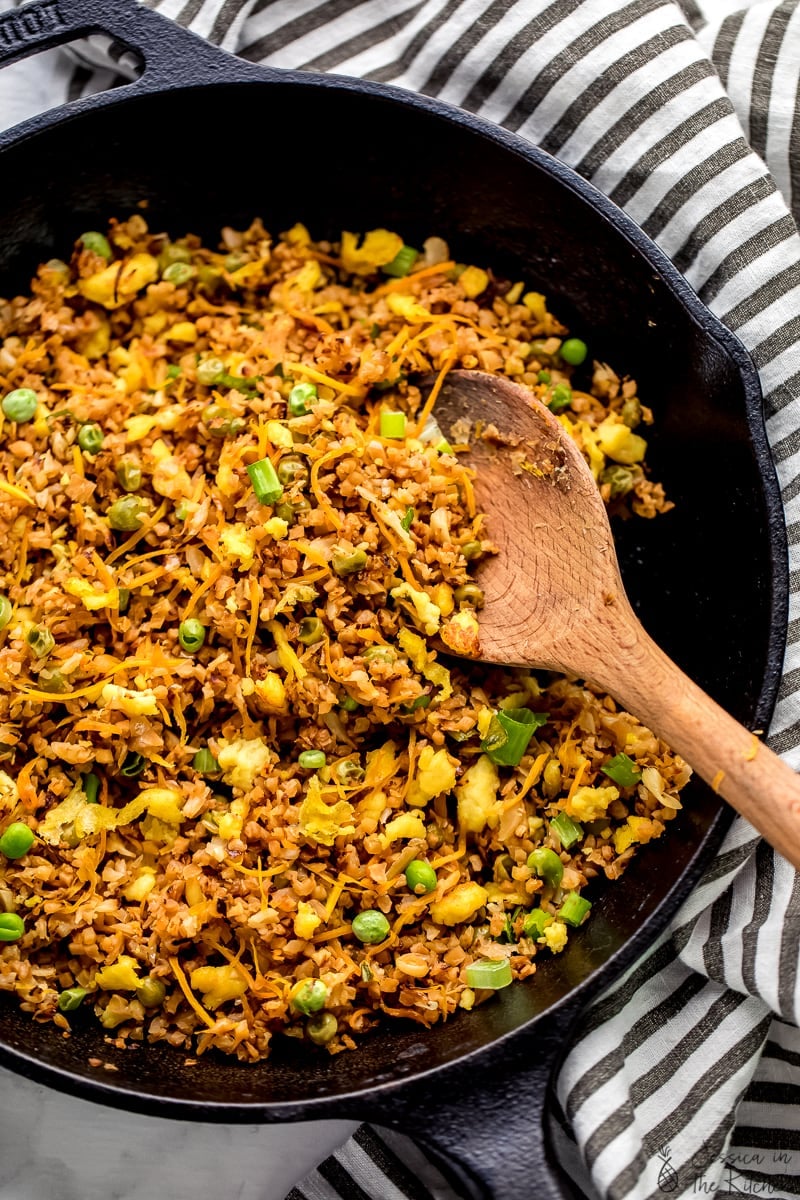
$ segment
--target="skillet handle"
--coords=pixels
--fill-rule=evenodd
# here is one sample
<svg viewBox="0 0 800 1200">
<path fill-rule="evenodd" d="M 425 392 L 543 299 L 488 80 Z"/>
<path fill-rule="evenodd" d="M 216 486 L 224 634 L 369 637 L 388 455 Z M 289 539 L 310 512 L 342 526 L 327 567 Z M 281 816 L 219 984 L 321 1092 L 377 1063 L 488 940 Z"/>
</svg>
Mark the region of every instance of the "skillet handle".
<svg viewBox="0 0 800 1200">
<path fill-rule="evenodd" d="M 534 1196 L 539 1200 L 577 1200 L 583 1196 L 560 1167 L 551 1143 L 550 1129 L 555 1101 L 553 1082 L 571 1040 L 570 1036 L 584 1007 L 583 997 L 571 997 L 532 1026 L 470 1058 L 467 1065 L 458 1064 L 410 1084 L 402 1084 L 389 1096 L 373 1096 L 371 1112 L 358 1114 L 370 1121 L 392 1127 L 416 1140 L 465 1200 L 504 1200 Z"/>
<path fill-rule="evenodd" d="M 127 87 L 132 91 L 149 91 L 159 87 L 198 84 L 224 68 L 227 81 L 239 73 L 244 78 L 253 78 L 254 65 L 238 59 L 133 0 L 34 0 L 21 8 L 0 14 L 0 67 L 79 38 L 98 33 L 110 35 L 140 56 L 144 64 L 142 75 Z"/>
</svg>

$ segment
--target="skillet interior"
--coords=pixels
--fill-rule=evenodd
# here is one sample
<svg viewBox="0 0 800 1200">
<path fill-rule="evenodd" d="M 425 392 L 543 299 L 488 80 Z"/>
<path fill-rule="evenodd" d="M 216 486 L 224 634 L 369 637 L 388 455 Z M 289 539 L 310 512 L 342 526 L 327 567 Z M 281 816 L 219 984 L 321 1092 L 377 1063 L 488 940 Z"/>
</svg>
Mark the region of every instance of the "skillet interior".
<svg viewBox="0 0 800 1200">
<path fill-rule="evenodd" d="M 257 214 L 275 231 L 302 219 L 317 237 L 382 225 L 398 229 L 412 245 L 433 232 L 447 237 L 457 259 L 488 264 L 547 293 L 552 307 L 596 354 L 634 376 L 658 420 L 650 460 L 677 508 L 655 522 L 629 522 L 617 532 L 625 585 L 648 630 L 689 673 L 740 720 L 759 728 L 767 722 L 777 684 L 785 630 L 785 573 L 782 519 L 758 416 L 760 399 L 754 373 L 735 342 L 712 322 L 660 259 L 643 258 L 634 232 L 620 233 L 608 204 L 594 205 L 554 167 L 546 167 L 475 128 L 467 116 L 450 124 L 418 104 L 395 105 L 330 78 L 310 86 L 290 77 L 272 82 L 182 89 L 108 106 L 47 128 L 2 152 L 6 185 L 0 221 L 0 293 L 23 287 L 37 261 L 63 252 L 77 234 L 146 200 L 151 229 L 216 237 L 221 224 L 244 225 Z M 88 1019 L 68 1041 L 54 1027 L 34 1025 L 10 1005 L 3 1008 L 3 1039 L 13 1064 L 54 1084 L 153 1112 L 159 1103 L 182 1114 L 230 1120 L 319 1115 L 349 1095 L 416 1075 L 479 1050 L 530 1021 L 596 972 L 629 957 L 654 937 L 726 823 L 716 797 L 702 785 L 690 786 L 684 815 L 663 841 L 650 847 L 596 907 L 590 923 L 561 956 L 542 964 L 533 986 L 517 985 L 477 1012 L 422 1035 L 416 1029 L 384 1031 L 356 1053 L 313 1060 L 293 1043 L 257 1068 L 208 1059 L 186 1068 L 182 1055 L 158 1047 L 120 1053 L 103 1042 L 103 1031 Z M 91 1054 L 119 1065 L 113 1076 L 88 1067 Z"/>
</svg>

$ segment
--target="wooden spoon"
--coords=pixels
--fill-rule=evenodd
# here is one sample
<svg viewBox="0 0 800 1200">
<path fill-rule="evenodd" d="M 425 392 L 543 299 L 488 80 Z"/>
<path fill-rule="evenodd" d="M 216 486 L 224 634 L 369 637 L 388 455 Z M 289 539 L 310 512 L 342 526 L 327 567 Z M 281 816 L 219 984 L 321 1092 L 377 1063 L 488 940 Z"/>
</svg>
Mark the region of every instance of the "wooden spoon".
<svg viewBox="0 0 800 1200">
<path fill-rule="evenodd" d="M 623 588 L 606 509 L 590 470 L 569 434 L 551 412 L 520 386 L 481 372 L 453 371 L 446 377 L 433 410 L 440 428 L 453 443 L 464 442 L 464 422 L 470 422 L 469 453 L 459 458 L 475 469 L 475 500 L 488 517 L 488 533 L 501 552 L 483 561 L 477 577 L 486 597 L 480 616 L 480 660 L 498 664 L 539 667 L 578 676 L 599 686 L 661 737 L 796 868 L 800 868 L 800 778 L 770 750 L 690 680 L 651 639 L 632 610 Z"/>
</svg>

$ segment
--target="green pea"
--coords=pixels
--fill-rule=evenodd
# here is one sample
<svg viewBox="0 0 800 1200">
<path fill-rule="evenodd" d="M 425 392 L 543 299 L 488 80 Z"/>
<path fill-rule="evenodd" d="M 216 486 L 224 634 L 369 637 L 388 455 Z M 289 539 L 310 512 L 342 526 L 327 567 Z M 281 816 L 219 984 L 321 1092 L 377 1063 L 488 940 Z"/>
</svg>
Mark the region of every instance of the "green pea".
<svg viewBox="0 0 800 1200">
<path fill-rule="evenodd" d="M 279 480 L 286 487 L 298 486 L 302 488 L 308 484 L 310 475 L 306 460 L 297 454 L 288 454 L 279 461 L 276 472 Z"/>
<path fill-rule="evenodd" d="M 643 415 L 641 402 L 636 396 L 625 398 L 620 414 L 623 422 L 631 429 L 637 428 L 641 423 Z"/>
<path fill-rule="evenodd" d="M 405 876 L 408 887 L 417 894 L 426 894 L 435 890 L 438 882 L 435 870 L 426 862 L 422 860 L 414 860 L 406 867 Z"/>
<path fill-rule="evenodd" d="M 206 630 L 200 621 L 194 618 L 190 618 L 180 623 L 178 634 L 178 640 L 183 650 L 191 654 L 195 653 L 205 644 Z"/>
<path fill-rule="evenodd" d="M 454 593 L 454 599 L 461 605 L 467 605 L 477 609 L 482 608 L 485 602 L 485 598 L 483 590 L 477 585 L 473 583 L 467 583 L 457 588 Z"/>
<path fill-rule="evenodd" d="M 308 750 L 300 753 L 298 757 L 298 765 L 303 769 L 319 770 L 326 765 L 326 756 L 324 752 L 319 750 Z"/>
<path fill-rule="evenodd" d="M 290 1005 L 295 1011 L 308 1015 L 318 1012 L 323 1008 L 327 1000 L 329 992 L 327 987 L 321 979 L 309 979 L 294 987 L 290 995 Z"/>
<path fill-rule="evenodd" d="M 109 241 L 105 235 L 97 231 L 89 231 L 82 234 L 79 239 L 84 248 L 105 259 L 110 260 L 112 256 L 112 250 Z"/>
<path fill-rule="evenodd" d="M 0 595 L 0 630 L 4 629 L 9 623 L 13 613 L 13 606 L 9 599 L 4 595 Z"/>
<path fill-rule="evenodd" d="M 323 1012 L 307 1021 L 306 1028 L 307 1035 L 315 1044 L 324 1045 L 331 1041 L 338 1031 L 338 1022 L 335 1016 L 329 1012 Z"/>
<path fill-rule="evenodd" d="M 117 478 L 121 486 L 126 492 L 131 493 L 138 491 L 142 484 L 142 472 L 140 467 L 135 463 L 128 461 L 122 461 L 117 465 L 116 472 Z"/>
<path fill-rule="evenodd" d="M 301 620 L 298 633 L 298 640 L 303 644 L 309 646 L 316 644 L 324 638 L 324 627 L 323 623 L 319 618 L 313 617 L 308 617 Z"/>
<path fill-rule="evenodd" d="M 541 369 L 537 374 L 537 380 L 538 382 L 546 385 L 551 383 L 551 372 L 545 369 Z"/>
<path fill-rule="evenodd" d="M 375 662 L 392 663 L 397 660 L 397 654 L 391 646 L 373 645 L 364 650 L 363 658 L 365 662 Z"/>
<path fill-rule="evenodd" d="M 21 388 L 12 391 L 5 396 L 2 401 L 2 410 L 7 418 L 17 423 L 22 423 L 31 420 L 35 414 L 38 406 L 38 396 L 31 388 Z"/>
<path fill-rule="evenodd" d="M 481 554 L 483 549 L 481 541 L 469 541 L 462 546 L 462 555 L 469 561 L 476 558 Z"/>
<path fill-rule="evenodd" d="M 163 280 L 177 286 L 181 286 L 187 283 L 196 276 L 197 272 L 195 268 L 189 264 L 182 262 L 175 262 L 166 267 L 162 275 Z"/>
<path fill-rule="evenodd" d="M 345 697 L 340 701 L 340 706 L 343 711 L 351 713 L 356 711 L 360 707 L 358 702 L 352 697 L 346 694 Z"/>
<path fill-rule="evenodd" d="M 563 877 L 563 864 L 559 856 L 550 848 L 538 848 L 529 854 L 527 861 L 527 867 L 552 887 L 558 887 Z"/>
<path fill-rule="evenodd" d="M 33 627 L 28 632 L 26 638 L 27 643 L 34 655 L 41 658 L 45 657 L 52 651 L 55 646 L 55 640 L 51 632 L 46 627 Z"/>
<path fill-rule="evenodd" d="M 17 821 L 9 825 L 0 838 L 0 852 L 10 859 L 17 859 L 22 857 L 28 852 L 35 842 L 35 835 L 27 824 Z"/>
<path fill-rule="evenodd" d="M 377 944 L 385 940 L 390 931 L 389 922 L 383 913 L 377 910 L 364 910 L 355 917 L 352 923 L 353 934 L 363 943 L 370 944 Z"/>
<path fill-rule="evenodd" d="M 196 368 L 196 376 L 198 381 L 205 386 L 210 386 L 220 381 L 225 373 L 225 366 L 221 359 L 215 357 L 211 357 L 201 361 Z"/>
<path fill-rule="evenodd" d="M 110 529 L 121 532 L 134 532 L 140 529 L 146 518 L 149 508 L 149 502 L 143 498 L 129 495 L 117 499 L 108 509 L 106 514 Z"/>
<path fill-rule="evenodd" d="M 142 981 L 140 985 L 136 990 L 136 995 L 142 1005 L 146 1008 L 153 1008 L 161 1005 L 166 997 L 166 988 L 163 982 L 159 979 L 152 976 L 147 976 Z"/>
<path fill-rule="evenodd" d="M 57 1002 L 57 1007 L 60 1012 L 65 1013 L 75 1011 L 80 1007 L 87 993 L 86 989 L 76 986 L 65 990 L 60 993 Z"/>
<path fill-rule="evenodd" d="M 368 555 L 362 548 L 350 553 L 339 552 L 333 554 L 331 558 L 331 566 L 340 577 L 361 572 L 367 564 Z"/>
<path fill-rule="evenodd" d="M 200 774 L 205 775 L 209 775 L 218 773 L 220 769 L 219 763 L 208 748 L 201 748 L 194 756 L 192 762 L 193 769 Z"/>
<path fill-rule="evenodd" d="M 243 418 L 236 416 L 232 410 L 223 405 L 211 404 L 203 411 L 203 421 L 207 428 L 210 436 L 217 438 L 225 438 L 238 435 L 246 427 L 246 422 Z"/>
<path fill-rule="evenodd" d="M 18 940 L 24 934 L 24 921 L 16 913 L 2 913 L 0 916 L 0 942 L 13 942 Z"/>
<path fill-rule="evenodd" d="M 104 437 L 102 429 L 95 423 L 87 423 L 80 427 L 77 438 L 78 444 L 82 450 L 91 455 L 96 455 L 102 448 Z"/>
<path fill-rule="evenodd" d="M 634 473 L 630 469 L 618 464 L 612 464 L 600 472 L 599 483 L 608 485 L 610 490 L 610 498 L 614 499 L 626 495 L 632 490 L 635 479 Z"/>
<path fill-rule="evenodd" d="M 569 338 L 563 342 L 560 351 L 561 358 L 570 365 L 577 366 L 583 363 L 586 358 L 588 352 L 588 348 L 585 342 L 577 338 Z"/>
</svg>

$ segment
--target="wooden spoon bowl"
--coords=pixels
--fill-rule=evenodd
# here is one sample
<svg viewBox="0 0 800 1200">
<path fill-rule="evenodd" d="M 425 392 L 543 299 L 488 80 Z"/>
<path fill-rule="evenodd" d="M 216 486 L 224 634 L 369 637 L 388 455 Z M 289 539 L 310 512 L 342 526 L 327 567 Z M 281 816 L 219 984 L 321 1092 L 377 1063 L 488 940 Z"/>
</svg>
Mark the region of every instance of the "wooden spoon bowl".
<svg viewBox="0 0 800 1200">
<path fill-rule="evenodd" d="M 469 453 L 459 457 L 475 470 L 474 486 L 477 504 L 487 515 L 487 532 L 500 551 L 482 562 L 476 575 L 486 597 L 480 616 L 481 660 L 491 663 L 544 668 L 576 676 L 599 686 L 660 736 L 796 867 L 800 869 L 800 780 L 790 768 L 689 679 L 646 633 L 629 603 L 622 582 L 607 513 L 592 473 L 568 431 L 529 391 L 506 380 L 479 372 L 453 371 L 445 379 L 434 405 L 437 422 L 451 442 L 462 442 L 468 424 Z M 423 392 L 434 385 L 426 379 Z"/>
</svg>

